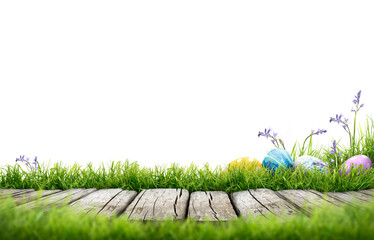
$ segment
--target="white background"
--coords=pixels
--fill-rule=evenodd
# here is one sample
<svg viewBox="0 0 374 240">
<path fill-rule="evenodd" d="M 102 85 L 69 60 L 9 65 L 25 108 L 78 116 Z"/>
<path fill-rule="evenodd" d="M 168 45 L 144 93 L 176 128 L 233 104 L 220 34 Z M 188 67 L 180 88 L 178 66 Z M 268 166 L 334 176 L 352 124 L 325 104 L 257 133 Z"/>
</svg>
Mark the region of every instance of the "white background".
<svg viewBox="0 0 374 240">
<path fill-rule="evenodd" d="M 332 139 L 342 138 L 343 143 L 348 143 L 348 137 L 340 125 L 328 122 L 330 117 L 342 112 L 353 124 L 352 101 L 357 91 L 362 90 L 361 102 L 366 106 L 359 111 L 360 122 L 363 126 L 367 115 L 372 116 L 374 104 L 373 84 L 374 76 L 374 1 L 192 1 L 65 1 L 0 1 L 0 165 L 15 164 L 15 159 L 23 154 L 33 159 L 36 155 L 41 163 L 61 161 L 69 165 L 76 162 L 83 165 L 91 161 L 95 165 L 112 161 L 137 161 L 143 166 L 167 165 L 174 162 L 184 165 L 209 163 L 210 167 L 226 164 L 239 157 L 254 156 L 261 161 L 266 153 L 274 147 L 268 139 L 257 137 L 258 132 L 271 127 L 281 136 L 290 152 L 295 140 L 303 141 L 312 129 L 325 128 L 329 133 L 317 137 L 318 143 L 331 145 Z"/>
</svg>

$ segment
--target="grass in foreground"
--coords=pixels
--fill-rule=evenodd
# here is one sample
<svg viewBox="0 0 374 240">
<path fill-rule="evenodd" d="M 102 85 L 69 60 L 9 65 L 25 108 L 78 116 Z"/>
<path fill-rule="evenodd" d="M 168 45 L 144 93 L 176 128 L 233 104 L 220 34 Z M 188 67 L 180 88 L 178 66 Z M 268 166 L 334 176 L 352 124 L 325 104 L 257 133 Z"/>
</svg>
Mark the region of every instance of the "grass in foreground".
<svg viewBox="0 0 374 240">
<path fill-rule="evenodd" d="M 372 239 L 374 230 L 374 202 L 366 204 L 367 209 L 355 209 L 346 205 L 341 208 L 333 208 L 325 206 L 320 209 L 314 209 L 312 217 L 308 218 L 300 214 L 288 217 L 285 221 L 275 217 L 267 219 L 254 219 L 250 216 L 246 218 L 241 217 L 236 220 L 221 223 L 203 222 L 197 222 L 190 219 L 180 222 L 169 220 L 158 222 L 151 222 L 129 221 L 124 217 L 114 217 L 109 219 L 104 215 L 77 214 L 72 212 L 72 209 L 65 206 L 60 208 L 53 208 L 45 214 L 40 210 L 32 210 L 15 206 L 11 199 L 0 202 L 0 239 L 50 239 L 127 239 L 288 239 Z"/>
</svg>

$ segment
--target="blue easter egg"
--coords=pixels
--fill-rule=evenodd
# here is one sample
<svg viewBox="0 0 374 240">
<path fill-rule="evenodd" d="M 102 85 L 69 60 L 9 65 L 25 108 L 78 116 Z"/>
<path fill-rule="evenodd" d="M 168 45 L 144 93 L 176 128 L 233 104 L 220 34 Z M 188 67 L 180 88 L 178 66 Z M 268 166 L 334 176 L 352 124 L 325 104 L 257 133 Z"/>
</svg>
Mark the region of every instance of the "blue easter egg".
<svg viewBox="0 0 374 240">
<path fill-rule="evenodd" d="M 293 160 L 289 153 L 286 150 L 278 148 L 270 151 L 264 159 L 262 163 L 262 166 L 268 168 L 272 170 L 274 170 L 281 167 L 288 168 L 294 167 L 293 166 Z"/>
<path fill-rule="evenodd" d="M 295 161 L 295 163 L 294 165 L 296 169 L 298 166 L 302 166 L 307 170 L 314 170 L 314 168 L 321 172 L 327 172 L 328 170 L 327 165 L 328 164 L 315 157 L 307 155 L 306 155 L 298 157 Z"/>
</svg>

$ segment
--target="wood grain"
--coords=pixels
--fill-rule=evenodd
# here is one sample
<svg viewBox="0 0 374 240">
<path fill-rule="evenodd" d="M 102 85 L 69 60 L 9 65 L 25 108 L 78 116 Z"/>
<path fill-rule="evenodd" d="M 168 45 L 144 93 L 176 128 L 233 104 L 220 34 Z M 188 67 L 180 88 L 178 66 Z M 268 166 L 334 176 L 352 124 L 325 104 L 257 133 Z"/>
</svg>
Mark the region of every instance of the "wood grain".
<svg viewBox="0 0 374 240">
<path fill-rule="evenodd" d="M 365 190 L 361 190 L 357 192 L 359 192 L 370 196 L 374 196 L 374 189 L 367 189 Z"/>
<path fill-rule="evenodd" d="M 124 213 L 130 220 L 156 220 L 154 221 L 162 220 L 166 218 L 170 218 L 174 219 L 179 220 L 185 219 L 187 214 L 187 207 L 189 196 L 189 192 L 184 189 L 147 189 L 139 193 L 136 197 L 126 209 Z"/>
<path fill-rule="evenodd" d="M 21 205 L 21 206 L 25 206 L 29 208 L 33 208 L 37 207 L 46 208 L 50 207 L 51 205 L 58 206 L 66 205 L 78 200 L 79 199 L 97 190 L 93 188 L 89 189 L 85 189 L 79 188 L 77 189 L 70 189 L 63 191 L 57 193 L 52 195 L 47 196 L 42 199 L 37 203 L 36 201 L 31 201 Z"/>
<path fill-rule="evenodd" d="M 204 221 L 205 219 L 209 219 L 209 221 L 224 221 L 231 220 L 237 218 L 235 211 L 231 203 L 228 195 L 226 192 L 218 191 L 197 191 L 190 194 L 190 198 L 188 210 L 188 216 L 198 221 Z"/>
<path fill-rule="evenodd" d="M 346 192 L 327 192 L 328 196 L 336 199 L 342 202 L 350 205 L 356 207 L 361 207 L 360 201 L 362 204 L 362 200 L 357 198 L 357 196 L 355 196 Z"/>
<path fill-rule="evenodd" d="M 291 215 L 295 214 L 298 212 L 296 208 L 285 200 L 280 197 L 273 191 L 269 189 L 261 188 L 257 188 L 259 189 L 252 189 L 248 190 L 252 197 L 256 199 L 262 206 L 274 215 L 284 217 L 284 215 L 282 214 Z"/>
<path fill-rule="evenodd" d="M 136 191 L 124 190 L 117 195 L 111 200 L 101 209 L 99 213 L 108 215 L 109 217 L 112 216 L 118 215 L 124 211 L 135 198 L 137 196 L 137 192 Z"/>
<path fill-rule="evenodd" d="M 110 201 L 118 194 L 123 190 L 118 188 L 117 188 L 115 189 L 102 189 L 95 191 L 80 199 L 70 204 L 70 206 L 73 206 L 77 212 L 82 213 L 90 213 L 88 212 L 96 213 L 100 212 L 105 206 L 109 201 Z"/>
<path fill-rule="evenodd" d="M 30 192 L 35 191 L 34 189 L 0 189 L 0 199 L 6 198 L 11 196 L 14 197 L 14 196 Z"/>
<path fill-rule="evenodd" d="M 27 192 L 17 195 L 13 196 L 13 199 L 16 205 L 18 205 L 32 201 L 43 198 L 44 197 L 50 195 L 55 194 L 61 191 L 62 190 L 41 190 L 39 191 L 35 191 Z"/>
<path fill-rule="evenodd" d="M 245 191 L 235 192 L 230 195 L 230 197 L 232 201 L 234 209 L 235 209 L 239 216 L 248 217 L 248 216 L 259 217 L 267 217 L 264 215 L 271 214 L 272 214 L 264 205 L 259 202 L 252 196 L 248 190 Z"/>
<path fill-rule="evenodd" d="M 295 207 L 301 211 L 303 211 L 306 215 L 311 216 L 313 208 L 320 208 L 325 205 L 333 206 L 337 206 L 332 203 L 327 201 L 320 196 L 308 191 L 302 190 L 282 190 L 276 192 L 277 194 L 278 195 L 290 203 L 294 205 L 295 205 Z"/>
</svg>

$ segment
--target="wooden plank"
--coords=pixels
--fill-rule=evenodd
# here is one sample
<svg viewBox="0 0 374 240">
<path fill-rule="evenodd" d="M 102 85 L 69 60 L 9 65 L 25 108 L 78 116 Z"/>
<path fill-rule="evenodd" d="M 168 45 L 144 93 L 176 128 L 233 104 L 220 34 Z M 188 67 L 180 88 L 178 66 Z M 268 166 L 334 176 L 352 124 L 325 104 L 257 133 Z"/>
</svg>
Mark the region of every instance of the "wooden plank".
<svg viewBox="0 0 374 240">
<path fill-rule="evenodd" d="M 33 189 L 19 189 L 21 190 L 16 192 L 12 195 L 14 196 L 23 194 L 31 192 L 32 192 L 36 191 Z"/>
<path fill-rule="evenodd" d="M 65 204 L 69 204 L 93 192 L 97 190 L 95 188 L 87 189 L 81 189 L 77 188 L 79 189 L 70 189 L 63 191 L 59 192 L 55 194 L 44 197 L 42 200 L 37 203 L 36 202 L 36 201 L 27 202 L 27 203 L 21 205 L 29 208 L 33 208 L 37 206 L 39 207 L 46 208 L 52 205 L 61 206 Z"/>
<path fill-rule="evenodd" d="M 204 221 L 207 217 L 211 221 L 224 221 L 231 220 L 237 218 L 235 211 L 226 192 L 218 191 L 198 191 L 190 194 L 190 198 L 188 210 L 188 216 L 198 221 Z"/>
<path fill-rule="evenodd" d="M 349 191 L 344 193 L 351 196 L 354 198 L 356 198 L 357 203 L 364 203 L 364 204 L 368 202 L 370 202 L 374 200 L 374 196 L 366 195 L 368 194 L 361 193 L 357 191 Z M 355 201 L 354 199 L 353 201 Z"/>
<path fill-rule="evenodd" d="M 17 191 L 19 191 L 22 189 L 0 189 L 0 196 L 4 195 L 8 195 L 12 194 Z"/>
<path fill-rule="evenodd" d="M 161 220 L 167 218 L 172 218 L 177 220 L 181 220 L 186 218 L 188 205 L 189 193 L 186 189 L 147 189 L 138 194 L 136 197 L 126 209 L 124 213 L 128 219 L 133 220 Z"/>
<path fill-rule="evenodd" d="M 323 205 L 336 206 L 317 195 L 311 192 L 303 190 L 282 190 L 276 192 L 279 196 L 283 198 L 290 203 L 296 206 L 296 208 L 297 208 L 305 213 L 309 216 L 311 216 L 313 208 L 317 207 L 318 208 L 322 207 Z"/>
<path fill-rule="evenodd" d="M 298 212 L 297 208 L 280 197 L 273 191 L 269 189 L 261 188 L 257 188 L 259 189 L 252 189 L 248 190 L 251 195 L 266 209 L 274 215 L 284 217 L 283 213 L 290 215 L 296 214 Z"/>
<path fill-rule="evenodd" d="M 265 214 L 273 214 L 265 207 L 252 196 L 248 190 L 246 190 L 244 191 L 235 192 L 230 195 L 233 205 L 234 209 L 235 209 L 239 216 L 247 217 L 250 215 L 254 217 L 264 217 L 266 218 Z"/>
<path fill-rule="evenodd" d="M 23 194 L 29 192 L 36 191 L 33 189 L 0 189 L 0 199 L 6 198 L 10 196 L 15 196 L 21 194 Z"/>
<path fill-rule="evenodd" d="M 39 191 L 34 191 L 28 192 L 14 196 L 13 199 L 16 205 L 18 205 L 32 201 L 33 201 L 39 198 L 42 198 L 49 195 L 55 194 L 61 191 L 62 190 L 41 190 Z"/>
<path fill-rule="evenodd" d="M 307 190 L 310 191 L 321 196 L 321 197 L 325 197 L 327 201 L 331 202 L 336 205 L 341 206 L 343 205 L 341 204 L 348 204 L 349 206 L 358 207 L 362 207 L 360 206 L 362 205 L 357 202 L 361 200 L 359 200 L 351 194 L 347 194 L 346 192 L 325 192 L 323 193 L 312 190 Z M 356 199 L 356 201 L 355 202 L 352 200 Z M 326 197 L 327 195 L 327 199 Z"/>
<path fill-rule="evenodd" d="M 368 189 L 364 190 L 357 191 L 365 194 L 366 194 L 370 196 L 374 196 L 374 189 Z"/>
<path fill-rule="evenodd" d="M 124 211 L 135 198 L 137 196 L 137 192 L 135 191 L 124 190 L 117 195 L 104 206 L 99 212 L 101 214 L 107 214 L 108 217 L 118 215 Z"/>
<path fill-rule="evenodd" d="M 352 206 L 359 207 L 361 207 L 361 204 L 358 202 L 363 202 L 359 199 L 358 199 L 351 194 L 347 194 L 346 192 L 328 192 L 328 196 L 336 199 L 344 203 L 348 204 Z"/>
<path fill-rule="evenodd" d="M 308 191 L 320 197 L 326 201 L 336 206 L 341 206 L 344 202 L 341 201 L 328 195 L 327 192 L 320 192 L 313 190 L 306 190 L 304 191 Z"/>
<path fill-rule="evenodd" d="M 12 194 L 16 194 L 24 192 L 27 192 L 34 191 L 34 189 L 0 189 L 0 196 Z"/>
<path fill-rule="evenodd" d="M 45 200 L 51 203 L 49 204 L 57 204 L 61 205 L 65 203 L 68 204 L 70 204 L 96 191 L 97 190 L 96 188 L 92 188 L 86 189 L 79 188 L 77 189 L 70 189 L 54 195 L 46 197 L 47 199 Z"/>
<path fill-rule="evenodd" d="M 107 203 L 118 194 L 123 190 L 119 188 L 115 188 L 117 189 L 102 189 L 95 191 L 88 195 L 70 204 L 72 206 L 77 210 L 77 212 L 87 213 L 91 212 L 96 213 L 100 212 L 102 208 L 104 208 Z"/>
</svg>

